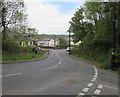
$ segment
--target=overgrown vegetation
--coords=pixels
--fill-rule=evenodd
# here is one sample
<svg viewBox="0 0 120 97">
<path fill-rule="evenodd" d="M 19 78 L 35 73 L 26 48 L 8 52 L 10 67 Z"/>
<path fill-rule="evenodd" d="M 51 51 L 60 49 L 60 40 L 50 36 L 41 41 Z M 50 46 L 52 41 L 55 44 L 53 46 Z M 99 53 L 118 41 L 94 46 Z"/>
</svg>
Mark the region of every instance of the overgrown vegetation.
<svg viewBox="0 0 120 97">
<path fill-rule="evenodd" d="M 13 1 L 9 2 L 7 0 L 1 1 L 0 2 L 0 13 L 3 13 L 0 15 L 1 21 L 2 19 L 2 24 L 0 26 L 1 31 L 2 45 L 2 54 L 3 60 L 15 60 L 30 59 L 39 57 L 43 55 L 45 53 L 42 51 L 37 49 L 35 42 L 33 43 L 34 40 L 31 38 L 34 38 L 34 35 L 38 34 L 37 33 L 35 28 L 28 28 L 27 25 L 27 21 L 26 23 L 27 16 L 25 12 L 25 8 L 24 1 L 20 0 L 22 1 L 11 2 Z M 25 45 L 20 45 L 28 42 L 33 44 L 35 44 L 31 46 Z M 29 35 L 26 32 L 32 32 Z M 27 36 L 25 35 L 27 34 Z"/>
<path fill-rule="evenodd" d="M 117 13 L 116 14 L 116 43 L 115 45 L 117 50 L 115 51 L 116 61 L 116 69 L 118 69 L 117 64 L 120 64 L 120 52 L 119 54 L 120 48 L 120 13 L 120 2 L 116 3 L 113 5 L 115 3 L 109 2 L 86 2 L 84 6 L 85 7 L 80 7 L 75 13 L 73 18 L 71 19 L 70 24 L 70 29 L 69 27 L 70 32 L 74 32 L 73 33 L 74 42 L 77 42 L 81 40 L 82 42 L 78 48 L 74 48 L 71 53 L 77 56 L 84 58 L 101 63 L 102 64 L 101 67 L 106 69 L 111 67 L 111 55 L 113 44 L 112 39 L 113 35 L 112 30 L 113 32 L 113 23 L 114 21 L 113 16 L 113 12 Z M 112 9 L 114 8 L 115 5 L 116 7 L 116 9 Z"/>
<path fill-rule="evenodd" d="M 55 46 L 57 47 L 62 48 L 67 48 L 68 45 L 66 39 L 64 38 L 59 38 L 59 41 L 60 39 L 59 45 Z"/>
</svg>

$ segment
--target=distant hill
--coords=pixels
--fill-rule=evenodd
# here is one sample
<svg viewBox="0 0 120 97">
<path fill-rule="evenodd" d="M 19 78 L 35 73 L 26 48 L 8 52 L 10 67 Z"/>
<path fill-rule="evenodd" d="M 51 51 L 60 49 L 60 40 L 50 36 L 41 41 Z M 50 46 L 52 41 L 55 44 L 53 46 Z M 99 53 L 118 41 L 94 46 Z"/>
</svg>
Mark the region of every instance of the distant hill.
<svg viewBox="0 0 120 97">
<path fill-rule="evenodd" d="M 56 35 L 44 34 L 40 34 L 35 36 L 36 38 L 42 40 L 40 39 L 47 38 L 65 38 L 69 36 L 65 35 Z"/>
</svg>

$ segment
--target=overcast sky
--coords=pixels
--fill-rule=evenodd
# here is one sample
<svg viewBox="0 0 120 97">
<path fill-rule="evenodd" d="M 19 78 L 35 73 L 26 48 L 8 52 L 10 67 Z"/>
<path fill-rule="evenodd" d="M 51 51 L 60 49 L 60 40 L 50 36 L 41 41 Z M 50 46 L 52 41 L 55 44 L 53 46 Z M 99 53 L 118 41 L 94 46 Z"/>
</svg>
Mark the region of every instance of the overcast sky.
<svg viewBox="0 0 120 97">
<path fill-rule="evenodd" d="M 70 0 L 72 1 L 68 0 L 47 0 L 45 1 L 47 2 L 42 2 L 46 0 L 25 0 L 24 0 L 25 2 L 26 7 L 26 11 L 28 15 L 28 20 L 29 26 L 37 29 L 40 35 L 41 34 L 67 34 L 67 31 L 69 27 L 69 22 L 73 16 L 74 13 L 76 9 L 80 7 L 85 1 L 86 0 Z M 56 1 L 58 2 L 55 2 Z M 75 1 L 77 2 L 74 2 Z M 78 2 L 79 1 L 81 2 Z"/>
</svg>

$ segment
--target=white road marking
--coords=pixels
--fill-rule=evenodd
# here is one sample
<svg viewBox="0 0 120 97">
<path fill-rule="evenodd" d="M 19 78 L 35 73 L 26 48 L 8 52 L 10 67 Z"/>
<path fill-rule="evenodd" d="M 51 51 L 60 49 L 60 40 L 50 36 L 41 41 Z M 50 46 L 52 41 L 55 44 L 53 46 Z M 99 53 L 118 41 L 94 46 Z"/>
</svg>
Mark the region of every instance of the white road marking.
<svg viewBox="0 0 120 97">
<path fill-rule="evenodd" d="M 102 89 L 103 87 L 103 85 L 98 85 L 98 89 Z"/>
<path fill-rule="evenodd" d="M 106 85 L 104 85 L 104 87 L 109 88 L 118 89 L 118 88 Z"/>
<path fill-rule="evenodd" d="M 91 80 L 91 82 L 95 82 L 97 80 Z"/>
<path fill-rule="evenodd" d="M 57 54 L 59 53 L 56 54 L 60 61 L 61 61 L 61 59 L 59 55 Z"/>
<path fill-rule="evenodd" d="M 86 95 L 84 93 L 80 93 L 77 95 Z"/>
<path fill-rule="evenodd" d="M 93 86 L 93 83 L 90 83 L 86 86 L 91 87 Z"/>
<path fill-rule="evenodd" d="M 98 74 L 98 70 L 97 70 L 96 66 L 94 66 L 95 72 L 95 76 L 99 75 Z"/>
<path fill-rule="evenodd" d="M 97 78 L 97 75 L 95 75 L 94 78 Z"/>
<path fill-rule="evenodd" d="M 98 78 L 93 78 L 93 80 L 96 80 Z"/>
<path fill-rule="evenodd" d="M 61 62 L 58 63 L 61 64 Z"/>
<path fill-rule="evenodd" d="M 89 88 L 85 88 L 84 87 L 83 92 L 88 92 Z"/>
<path fill-rule="evenodd" d="M 56 54 L 60 61 L 59 64 L 61 64 L 61 59 L 59 55 L 57 54 L 59 53 Z"/>
<path fill-rule="evenodd" d="M 22 73 L 15 73 L 17 74 L 12 74 L 1 76 L 0 77 L 7 77 L 11 76 L 20 75 Z"/>
<path fill-rule="evenodd" d="M 100 94 L 101 90 L 95 90 L 94 94 L 98 94 L 96 95 Z"/>
<path fill-rule="evenodd" d="M 56 65 L 51 67 L 43 69 L 41 70 L 46 70 L 57 67 L 59 65 Z"/>
<path fill-rule="evenodd" d="M 89 90 L 94 84 L 94 83 L 96 80 L 98 76 L 98 71 L 95 65 L 94 67 L 95 73 L 93 78 L 89 84 L 87 85 L 89 88 L 85 88 L 81 91 L 86 92 L 90 91 Z M 95 93 L 95 94 L 99 94 L 100 92 L 100 90 L 96 90 Z M 84 95 L 84 93 L 80 93 L 77 95 Z M 102 89 L 102 86 L 100 86 L 98 87 Z"/>
</svg>

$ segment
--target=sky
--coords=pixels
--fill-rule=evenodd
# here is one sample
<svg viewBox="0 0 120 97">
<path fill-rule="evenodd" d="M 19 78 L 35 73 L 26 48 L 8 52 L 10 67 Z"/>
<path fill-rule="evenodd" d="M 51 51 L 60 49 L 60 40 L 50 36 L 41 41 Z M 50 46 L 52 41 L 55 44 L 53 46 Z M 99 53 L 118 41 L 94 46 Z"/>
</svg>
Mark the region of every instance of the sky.
<svg viewBox="0 0 120 97">
<path fill-rule="evenodd" d="M 24 0 L 25 2 L 26 7 L 26 11 L 28 15 L 28 26 L 34 28 L 36 28 L 38 30 L 39 34 L 53 34 L 64 35 L 62 34 L 66 35 L 70 25 L 69 22 L 74 15 L 76 9 L 83 5 L 85 1 L 86 0 L 70 0 L 72 1 L 68 0 L 49 0 L 49 3 L 48 0 L 46 0 L 46 3 L 45 0 Z M 75 1 L 77 2 L 74 2 Z"/>
</svg>

